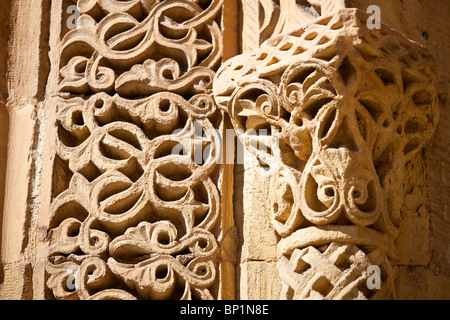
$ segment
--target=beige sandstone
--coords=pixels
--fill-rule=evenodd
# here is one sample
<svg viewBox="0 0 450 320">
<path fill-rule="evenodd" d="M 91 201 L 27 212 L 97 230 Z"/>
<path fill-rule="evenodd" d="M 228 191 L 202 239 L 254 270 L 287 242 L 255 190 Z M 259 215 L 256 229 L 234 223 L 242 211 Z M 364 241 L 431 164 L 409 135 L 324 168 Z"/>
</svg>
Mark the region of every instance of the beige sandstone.
<svg viewBox="0 0 450 320">
<path fill-rule="evenodd" d="M 0 239 L 0 299 L 446 299 L 450 298 L 449 151 L 448 109 L 450 37 L 447 19 L 450 9 L 446 1 L 290 0 L 126 0 L 60 0 L 50 1 L 0 0 Z M 382 29 L 369 29 L 367 6 L 380 6 Z M 368 287 L 374 266 L 380 269 L 380 288 Z M 73 29 L 68 22 L 75 20 L 70 5 L 78 5 L 81 17 Z M 238 136 L 226 135 L 231 129 Z"/>
</svg>

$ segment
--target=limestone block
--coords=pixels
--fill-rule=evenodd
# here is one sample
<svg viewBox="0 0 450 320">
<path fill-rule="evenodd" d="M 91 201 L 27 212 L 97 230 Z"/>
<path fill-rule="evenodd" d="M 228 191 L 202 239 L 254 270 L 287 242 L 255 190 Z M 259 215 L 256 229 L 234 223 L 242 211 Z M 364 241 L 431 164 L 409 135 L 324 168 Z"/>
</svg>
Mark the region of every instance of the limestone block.
<svg viewBox="0 0 450 320">
<path fill-rule="evenodd" d="M 32 288 L 31 284 L 32 268 L 31 264 L 27 263 L 14 263 L 3 266 L 2 275 L 2 279 L 0 279 L 0 300 L 27 300 L 32 299 Z"/>
<path fill-rule="evenodd" d="M 239 280 L 240 296 L 240 300 L 275 300 L 279 299 L 282 287 L 277 268 L 274 262 L 262 261 L 248 261 L 240 264 L 239 271 L 240 276 Z M 255 283 L 259 283 L 262 285 L 255 285 Z"/>
<path fill-rule="evenodd" d="M 257 261 L 266 260 L 270 261 L 276 259 L 276 248 L 278 240 L 277 235 L 271 224 L 270 211 L 269 190 L 267 187 L 270 177 L 268 174 L 264 174 L 255 158 L 245 150 L 243 155 L 244 159 L 243 170 L 235 179 L 235 216 L 236 222 L 240 229 L 241 244 L 239 247 L 241 262 L 257 260 Z"/>
</svg>

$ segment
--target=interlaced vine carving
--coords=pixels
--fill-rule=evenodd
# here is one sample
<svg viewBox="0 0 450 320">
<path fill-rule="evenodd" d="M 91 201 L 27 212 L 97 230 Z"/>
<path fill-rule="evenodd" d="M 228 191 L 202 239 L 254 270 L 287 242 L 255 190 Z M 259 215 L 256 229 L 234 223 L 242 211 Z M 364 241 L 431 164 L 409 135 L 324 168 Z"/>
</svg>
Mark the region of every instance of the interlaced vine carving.
<svg viewBox="0 0 450 320">
<path fill-rule="evenodd" d="M 242 50 L 245 52 L 258 48 L 264 41 L 272 37 L 288 31 L 310 22 L 321 15 L 326 15 L 332 12 L 336 11 L 344 6 L 343 1 L 329 0 L 247 0 L 242 2 L 242 11 L 245 12 L 242 19 L 242 25 L 243 41 Z"/>
<path fill-rule="evenodd" d="M 77 4 L 82 14 L 77 28 L 68 32 L 61 41 L 60 75 L 57 96 L 47 102 L 56 108 L 57 137 L 54 160 L 49 253 L 47 268 L 47 286 L 55 299 L 217 299 L 218 230 L 220 211 L 220 194 L 217 186 L 220 174 L 217 146 L 221 141 L 216 129 L 221 127 L 221 115 L 212 97 L 212 80 L 222 57 L 220 17 L 222 1 L 79 0 Z M 196 147 L 201 148 L 203 159 L 197 159 L 193 154 Z"/>
<path fill-rule="evenodd" d="M 134 96 L 138 93 L 144 94 L 157 91 L 162 87 L 166 88 L 170 82 L 178 82 L 178 78 L 182 76 L 179 87 L 196 72 L 201 74 L 194 76 L 196 82 L 191 89 L 200 90 L 211 83 L 211 72 L 205 72 L 202 68 L 213 69 L 220 64 L 222 50 L 221 31 L 216 19 L 220 12 L 222 4 L 222 0 L 202 1 L 174 1 L 170 0 L 160 1 L 141 0 L 137 1 L 119 1 L 115 0 L 101 1 L 94 0 L 78 2 L 81 15 L 77 28 L 68 32 L 61 41 L 61 80 L 59 86 L 60 91 L 85 94 L 103 92 Z"/>
<path fill-rule="evenodd" d="M 384 26 L 379 30 L 371 30 L 366 26 L 367 14 L 355 9 L 344 9 L 332 15 L 319 18 L 310 24 L 266 41 L 258 50 L 228 60 L 218 72 L 214 81 L 215 98 L 220 107 L 229 113 L 234 127 L 245 147 L 259 158 L 260 162 L 271 169 L 270 198 L 274 228 L 282 238 L 278 245 L 278 268 L 285 285 L 281 298 L 395 298 L 391 265 L 396 258 L 394 241 L 397 237 L 401 216 L 393 201 L 398 192 L 397 186 L 404 166 L 429 140 L 437 124 L 437 96 L 434 61 L 426 49 Z M 368 277 L 366 270 L 372 263 L 382 269 L 382 289 L 375 292 L 363 288 Z M 267 134 L 256 134 L 260 128 Z"/>
</svg>

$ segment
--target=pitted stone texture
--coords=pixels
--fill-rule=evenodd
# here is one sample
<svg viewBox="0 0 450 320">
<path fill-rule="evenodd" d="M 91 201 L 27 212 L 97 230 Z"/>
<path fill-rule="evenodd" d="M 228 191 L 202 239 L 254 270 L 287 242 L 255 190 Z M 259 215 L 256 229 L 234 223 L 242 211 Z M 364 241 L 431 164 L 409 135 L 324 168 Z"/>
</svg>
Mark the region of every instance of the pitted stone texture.
<svg viewBox="0 0 450 320">
<path fill-rule="evenodd" d="M 398 236 L 404 192 L 403 187 L 405 165 L 414 158 L 432 136 L 438 120 L 438 103 L 434 60 L 426 49 L 384 26 L 379 31 L 367 28 L 367 15 L 359 10 L 351 9 L 320 18 L 306 26 L 268 40 L 259 49 L 230 60 L 219 70 L 214 82 L 214 92 L 217 103 L 230 114 L 233 125 L 245 147 L 257 156 L 263 167 L 270 168 L 272 175 L 270 194 L 273 227 L 283 239 L 280 244 L 289 242 L 302 248 L 306 245 L 304 235 L 308 227 L 335 226 L 332 232 L 323 231 L 322 235 L 326 241 L 348 241 L 357 245 L 381 246 L 375 238 L 383 238 L 385 253 L 393 260 L 398 259 L 393 242 Z M 279 252 L 280 259 L 285 252 Z"/>
<path fill-rule="evenodd" d="M 61 41 L 58 95 L 46 101 L 49 108 L 54 108 L 56 115 L 56 134 L 53 158 L 52 196 L 46 285 L 50 290 L 49 298 L 64 299 L 214 299 L 219 297 L 220 218 L 221 202 L 219 187 L 222 172 L 219 164 L 222 116 L 212 97 L 212 80 L 222 57 L 221 29 L 218 23 L 223 2 L 219 0 L 206 1 L 134 1 L 78 1 L 81 15 L 77 28 L 68 32 Z"/>
</svg>

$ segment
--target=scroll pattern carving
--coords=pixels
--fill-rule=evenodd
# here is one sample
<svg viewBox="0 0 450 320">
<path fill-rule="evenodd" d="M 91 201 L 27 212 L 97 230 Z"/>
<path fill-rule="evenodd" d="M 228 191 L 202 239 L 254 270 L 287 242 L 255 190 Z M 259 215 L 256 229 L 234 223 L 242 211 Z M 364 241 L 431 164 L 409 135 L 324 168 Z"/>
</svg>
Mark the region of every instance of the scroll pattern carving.
<svg viewBox="0 0 450 320">
<path fill-rule="evenodd" d="M 51 99 L 48 104 L 56 106 L 57 141 L 54 159 L 53 196 L 51 211 L 51 235 L 47 268 L 47 286 L 55 299 L 217 299 L 218 231 L 220 208 L 218 152 L 209 147 L 221 142 L 216 129 L 221 127 L 221 115 L 212 97 L 212 80 L 222 55 L 220 19 L 221 0 L 202 1 L 104 0 L 81 0 L 77 2 L 82 14 L 78 28 L 67 33 L 61 41 L 59 96 Z M 204 157 L 200 160 L 195 158 L 193 141 L 199 141 Z M 172 154 L 176 147 L 180 154 Z"/>
<path fill-rule="evenodd" d="M 246 52 L 257 48 L 266 40 L 272 37 L 291 30 L 301 25 L 305 25 L 321 15 L 326 15 L 345 7 L 342 0 L 247 0 L 242 2 L 242 9 L 245 13 L 243 17 L 243 51 Z"/>
<path fill-rule="evenodd" d="M 401 215 L 391 204 L 396 194 L 397 181 L 406 163 L 428 142 L 438 122 L 437 95 L 434 62 L 427 50 L 384 26 L 379 30 L 369 30 L 366 25 L 367 15 L 357 9 L 344 9 L 331 16 L 322 17 L 305 27 L 270 39 L 257 50 L 230 60 L 219 70 L 214 81 L 214 92 L 217 103 L 230 114 L 233 125 L 245 147 L 257 156 L 262 164 L 269 167 L 272 173 L 270 192 L 273 226 L 282 238 L 278 245 L 278 268 L 285 285 L 282 298 L 353 298 L 362 299 L 395 298 L 391 265 L 396 259 L 394 241 L 397 237 Z M 369 265 L 378 265 L 382 272 L 382 290 L 370 291 L 365 285 L 368 275 L 366 271 Z M 263 128 L 269 135 L 254 135 L 249 132 Z M 271 146 L 267 151 L 256 147 L 261 145 Z"/>
<path fill-rule="evenodd" d="M 177 81 L 182 69 L 184 78 L 191 76 L 200 68 L 213 69 L 221 62 L 221 31 L 216 19 L 222 7 L 222 0 L 212 0 L 206 5 L 202 0 L 202 7 L 198 1 L 145 1 L 91 0 L 93 1 L 78 1 L 81 15 L 78 28 L 67 33 L 62 40 L 61 59 L 61 81 L 59 85 L 60 91 L 64 92 L 88 94 L 102 92 L 132 95 L 137 92 L 127 92 L 127 87 L 138 85 L 137 91 L 151 91 L 166 86 L 169 81 Z M 205 86 L 211 81 L 211 73 L 200 72 L 196 80 Z M 163 58 L 167 58 L 165 62 L 155 63 Z M 185 71 L 191 72 L 188 76 Z M 142 69 L 146 70 L 141 74 Z"/>
</svg>

